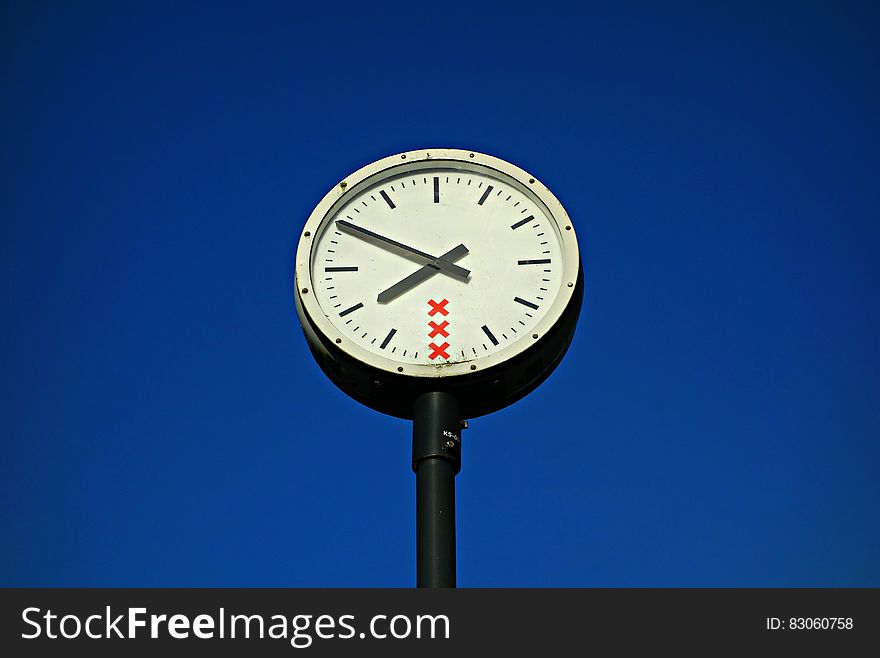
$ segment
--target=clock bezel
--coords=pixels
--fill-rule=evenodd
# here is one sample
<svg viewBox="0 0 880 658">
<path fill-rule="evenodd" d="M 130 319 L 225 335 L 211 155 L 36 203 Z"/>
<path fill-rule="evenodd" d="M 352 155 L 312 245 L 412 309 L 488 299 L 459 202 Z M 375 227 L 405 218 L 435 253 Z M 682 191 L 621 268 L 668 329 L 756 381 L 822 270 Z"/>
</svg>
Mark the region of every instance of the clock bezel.
<svg viewBox="0 0 880 658">
<path fill-rule="evenodd" d="M 338 183 L 315 207 L 302 230 L 295 258 L 295 281 L 297 301 L 307 315 L 315 331 L 347 356 L 385 374 L 431 379 L 448 379 L 473 375 L 475 371 L 493 369 L 515 358 L 534 347 L 559 321 L 573 300 L 580 270 L 579 250 L 575 231 L 568 214 L 553 193 L 534 176 L 507 161 L 480 152 L 455 149 L 421 149 L 388 156 L 362 167 Z M 315 295 L 311 272 L 312 253 L 325 221 L 329 221 L 350 198 L 379 181 L 403 172 L 445 166 L 462 170 L 487 171 L 512 185 L 541 204 L 551 221 L 555 222 L 563 257 L 562 285 L 551 306 L 532 331 L 496 352 L 461 361 L 426 364 L 405 363 L 376 354 L 352 341 L 339 330 L 325 313 Z"/>
</svg>

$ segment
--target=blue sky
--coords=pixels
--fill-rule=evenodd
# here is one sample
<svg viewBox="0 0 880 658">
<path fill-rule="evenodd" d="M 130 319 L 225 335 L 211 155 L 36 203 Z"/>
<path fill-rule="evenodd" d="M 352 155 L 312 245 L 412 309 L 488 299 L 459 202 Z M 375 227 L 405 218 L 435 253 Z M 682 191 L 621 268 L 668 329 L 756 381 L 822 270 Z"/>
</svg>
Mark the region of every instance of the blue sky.
<svg viewBox="0 0 880 658">
<path fill-rule="evenodd" d="M 539 176 L 565 204 L 578 231 L 586 277 L 585 304 L 573 346 L 561 366 L 537 391 L 505 411 L 470 422 L 457 488 L 460 586 L 880 586 L 880 367 L 878 295 L 880 232 L 880 13 L 873 3 L 618 3 L 299 6 L 295 3 L 118 3 L 6 2 L 0 9 L 0 428 L 0 585 L 79 586 L 411 586 L 414 582 L 414 493 L 409 424 L 365 409 L 334 388 L 311 360 L 292 305 L 292 258 L 298 233 L 316 202 L 343 176 L 372 160 L 407 149 L 446 146 L 477 150 L 507 159 Z"/>
</svg>

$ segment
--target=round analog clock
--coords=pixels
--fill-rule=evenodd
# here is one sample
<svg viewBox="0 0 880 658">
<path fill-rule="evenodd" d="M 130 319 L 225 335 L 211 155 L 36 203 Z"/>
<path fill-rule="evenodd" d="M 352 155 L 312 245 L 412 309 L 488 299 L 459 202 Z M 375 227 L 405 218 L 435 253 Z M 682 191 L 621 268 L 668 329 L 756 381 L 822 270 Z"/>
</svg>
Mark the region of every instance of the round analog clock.
<svg viewBox="0 0 880 658">
<path fill-rule="evenodd" d="M 449 149 L 427 149 L 390 156 L 366 166 L 337 184 L 314 209 L 301 234 L 295 262 L 295 293 L 297 310 L 312 353 L 326 374 L 344 391 L 375 409 L 408 419 L 414 398 L 425 391 L 446 391 L 458 396 L 466 417 L 492 412 L 522 397 L 546 378 L 563 356 L 573 335 L 582 297 L 582 277 L 577 239 L 570 218 L 554 195 L 533 176 L 503 160 L 480 153 Z"/>
</svg>

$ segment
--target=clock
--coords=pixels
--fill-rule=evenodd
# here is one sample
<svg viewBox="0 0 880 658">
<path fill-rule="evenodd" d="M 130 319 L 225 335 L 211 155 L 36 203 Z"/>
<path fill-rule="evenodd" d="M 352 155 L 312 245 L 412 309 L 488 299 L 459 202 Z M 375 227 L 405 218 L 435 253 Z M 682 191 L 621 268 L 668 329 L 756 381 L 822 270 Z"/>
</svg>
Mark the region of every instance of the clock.
<svg viewBox="0 0 880 658">
<path fill-rule="evenodd" d="M 540 384 L 560 362 L 572 339 L 581 305 L 583 281 L 578 245 L 572 222 L 557 198 L 533 176 L 504 160 L 476 152 L 451 149 L 425 149 L 389 156 L 364 167 L 339 182 L 317 205 L 302 230 L 295 258 L 295 297 L 297 313 L 313 356 L 330 379 L 345 392 L 370 407 L 403 418 L 411 418 L 414 399 L 425 392 L 447 392 L 458 397 L 465 418 L 493 412 L 517 400 Z"/>
</svg>

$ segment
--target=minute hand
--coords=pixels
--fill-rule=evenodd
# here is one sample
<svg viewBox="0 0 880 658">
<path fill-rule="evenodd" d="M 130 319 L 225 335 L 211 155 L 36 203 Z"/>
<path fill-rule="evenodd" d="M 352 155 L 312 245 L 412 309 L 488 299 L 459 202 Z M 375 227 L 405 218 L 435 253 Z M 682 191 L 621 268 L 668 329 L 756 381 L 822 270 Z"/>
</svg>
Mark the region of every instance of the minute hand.
<svg viewBox="0 0 880 658">
<path fill-rule="evenodd" d="M 365 240 L 387 250 L 450 275 L 465 279 L 470 276 L 470 271 L 446 260 L 408 246 L 394 240 L 357 226 L 343 220 L 336 220 L 336 225 L 341 231 Z"/>
</svg>

